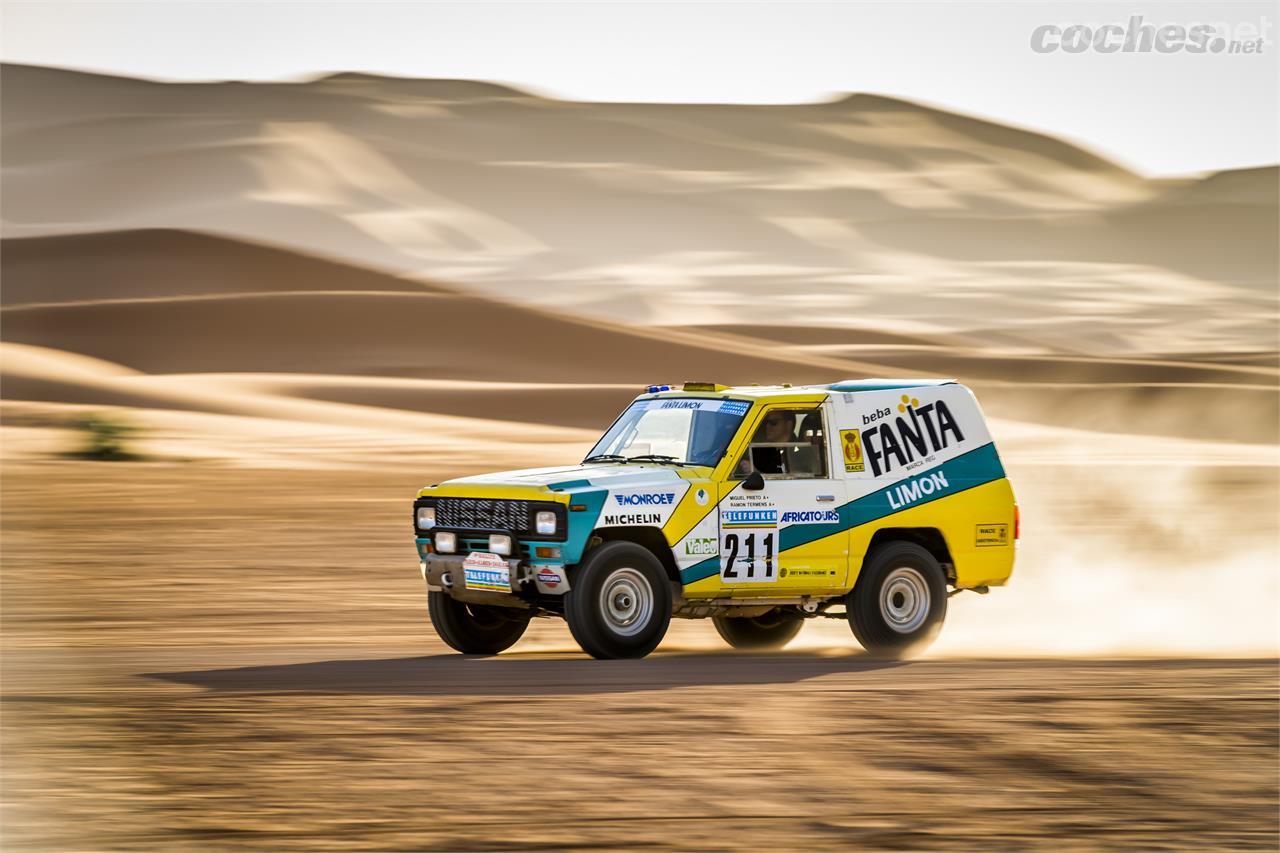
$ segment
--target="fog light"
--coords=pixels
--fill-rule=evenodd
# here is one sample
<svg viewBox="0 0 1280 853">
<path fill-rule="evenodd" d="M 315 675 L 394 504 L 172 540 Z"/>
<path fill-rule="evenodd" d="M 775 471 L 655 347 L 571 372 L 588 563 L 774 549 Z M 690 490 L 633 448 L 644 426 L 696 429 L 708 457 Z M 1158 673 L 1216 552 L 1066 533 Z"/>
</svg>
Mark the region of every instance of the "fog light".
<svg viewBox="0 0 1280 853">
<path fill-rule="evenodd" d="M 489 538 L 489 548 L 490 552 L 503 556 L 510 556 L 512 552 L 512 539 L 509 535 L 493 534 Z"/>
<path fill-rule="evenodd" d="M 452 553 L 456 551 L 457 543 L 456 534 L 451 532 L 439 532 L 435 534 L 435 550 L 441 553 Z"/>
<path fill-rule="evenodd" d="M 416 515 L 418 528 L 424 530 L 429 530 L 435 527 L 436 521 L 436 512 L 435 507 L 427 506 L 422 506 L 417 509 Z"/>
</svg>

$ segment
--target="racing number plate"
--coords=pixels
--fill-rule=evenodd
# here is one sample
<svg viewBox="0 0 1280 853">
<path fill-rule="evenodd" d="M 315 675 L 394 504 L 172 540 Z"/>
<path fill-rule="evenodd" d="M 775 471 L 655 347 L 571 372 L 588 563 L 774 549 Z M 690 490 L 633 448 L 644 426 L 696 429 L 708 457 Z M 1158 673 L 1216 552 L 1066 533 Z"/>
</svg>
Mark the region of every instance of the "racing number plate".
<svg viewBox="0 0 1280 853">
<path fill-rule="evenodd" d="M 723 531 L 720 554 L 720 577 L 723 584 L 752 583 L 772 583 L 777 581 L 777 557 L 778 531 L 776 527 L 743 527 Z"/>
<path fill-rule="evenodd" d="M 488 552 L 476 552 L 468 555 L 463 562 L 465 587 L 468 589 L 511 593 L 510 570 L 507 560 L 499 555 Z"/>
</svg>

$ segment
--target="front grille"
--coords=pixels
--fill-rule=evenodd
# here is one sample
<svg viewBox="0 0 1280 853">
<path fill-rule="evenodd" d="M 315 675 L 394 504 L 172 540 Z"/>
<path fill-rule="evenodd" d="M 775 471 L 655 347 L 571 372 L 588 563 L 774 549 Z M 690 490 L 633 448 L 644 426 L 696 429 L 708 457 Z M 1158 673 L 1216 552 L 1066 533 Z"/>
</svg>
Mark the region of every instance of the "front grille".
<svg viewBox="0 0 1280 853">
<path fill-rule="evenodd" d="M 436 500 L 436 526 L 445 529 L 511 531 L 518 534 L 529 533 L 533 527 L 529 501 L 493 499 L 443 498 Z"/>
</svg>

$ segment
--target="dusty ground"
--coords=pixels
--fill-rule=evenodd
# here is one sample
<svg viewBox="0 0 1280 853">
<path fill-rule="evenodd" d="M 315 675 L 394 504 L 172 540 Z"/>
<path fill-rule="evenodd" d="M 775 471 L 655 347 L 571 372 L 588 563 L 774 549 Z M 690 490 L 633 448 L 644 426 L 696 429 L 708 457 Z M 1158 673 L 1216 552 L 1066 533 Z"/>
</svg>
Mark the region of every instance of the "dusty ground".
<svg viewBox="0 0 1280 853">
<path fill-rule="evenodd" d="M 449 655 L 429 630 L 409 534 L 407 500 L 422 474 L 244 470 L 205 465 L 11 461 L 4 470 L 4 849 L 521 849 L 546 847 L 990 849 L 994 847 L 1275 848 L 1278 840 L 1277 665 L 1273 659 L 988 659 L 944 656 L 896 666 L 869 662 L 836 624 L 806 627 L 799 649 L 769 656 L 729 654 L 706 624 L 678 622 L 658 655 L 641 662 L 593 662 L 575 652 L 563 624 L 542 621 L 513 652 L 488 660 Z M 956 631 L 991 603 L 1014 589 L 954 600 Z M 1242 501 L 1259 496 L 1236 483 Z"/>
</svg>

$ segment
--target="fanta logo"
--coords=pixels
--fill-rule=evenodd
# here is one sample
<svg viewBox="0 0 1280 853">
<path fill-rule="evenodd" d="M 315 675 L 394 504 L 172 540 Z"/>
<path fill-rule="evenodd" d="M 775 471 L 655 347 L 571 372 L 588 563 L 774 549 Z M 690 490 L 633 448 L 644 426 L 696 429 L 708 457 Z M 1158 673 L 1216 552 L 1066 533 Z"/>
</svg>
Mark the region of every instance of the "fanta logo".
<svg viewBox="0 0 1280 853">
<path fill-rule="evenodd" d="M 668 505 L 674 503 L 675 493 L 657 493 L 655 494 L 620 494 L 614 495 L 615 501 L 620 505 L 628 506 L 647 505 Z"/>
<path fill-rule="evenodd" d="M 875 476 L 880 476 L 894 469 L 964 441 L 964 436 L 946 403 L 941 400 L 921 405 L 917 399 L 903 394 L 898 408 L 903 414 L 894 417 L 892 423 L 886 421 L 864 431 L 862 441 L 866 457 Z M 889 411 L 879 410 L 877 417 Z"/>
<path fill-rule="evenodd" d="M 815 510 L 813 511 L 789 511 L 782 513 L 781 523 L 806 523 L 839 522 L 839 513 L 835 510 Z"/>
</svg>

